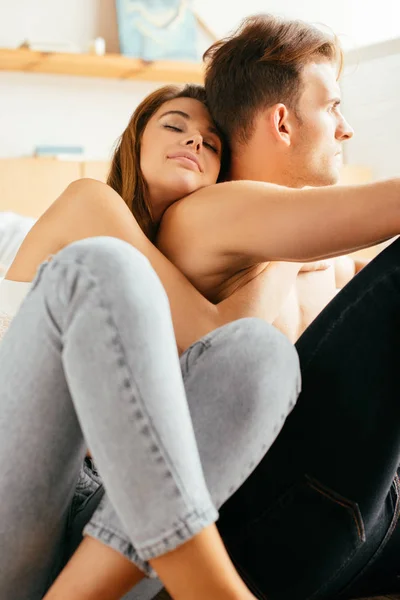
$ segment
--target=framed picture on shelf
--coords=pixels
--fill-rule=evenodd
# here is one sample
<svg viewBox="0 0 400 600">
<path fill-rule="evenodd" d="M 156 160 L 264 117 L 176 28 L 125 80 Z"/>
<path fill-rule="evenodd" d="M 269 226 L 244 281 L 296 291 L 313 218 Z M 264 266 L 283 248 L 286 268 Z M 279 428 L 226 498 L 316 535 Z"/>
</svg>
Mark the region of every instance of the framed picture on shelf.
<svg viewBox="0 0 400 600">
<path fill-rule="evenodd" d="M 116 0 L 117 18 L 121 53 L 125 55 L 140 58 L 146 61 L 165 60 L 200 61 L 202 52 L 199 48 L 199 28 L 214 41 L 215 37 L 195 12 L 193 6 L 193 0 Z"/>
</svg>

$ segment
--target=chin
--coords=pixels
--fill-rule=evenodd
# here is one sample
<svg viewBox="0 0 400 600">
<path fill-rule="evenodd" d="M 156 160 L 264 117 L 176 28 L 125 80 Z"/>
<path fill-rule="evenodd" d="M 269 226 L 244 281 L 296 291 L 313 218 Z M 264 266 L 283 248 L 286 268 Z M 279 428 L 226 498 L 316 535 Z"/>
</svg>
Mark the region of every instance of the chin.
<svg viewBox="0 0 400 600">
<path fill-rule="evenodd" d="M 321 187 L 334 185 L 338 183 L 340 178 L 340 173 L 334 168 L 331 172 L 320 173 L 314 177 L 314 183 L 310 184 L 314 187 Z"/>
<path fill-rule="evenodd" d="M 180 198 L 187 196 L 200 189 L 205 186 L 200 181 L 189 178 L 177 183 L 176 189 L 178 193 Z"/>
</svg>

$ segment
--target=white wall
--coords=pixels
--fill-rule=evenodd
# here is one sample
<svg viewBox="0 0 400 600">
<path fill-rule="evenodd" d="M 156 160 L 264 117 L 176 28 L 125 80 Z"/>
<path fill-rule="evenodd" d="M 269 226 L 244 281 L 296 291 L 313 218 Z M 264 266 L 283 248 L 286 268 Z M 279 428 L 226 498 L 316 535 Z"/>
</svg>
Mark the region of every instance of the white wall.
<svg viewBox="0 0 400 600">
<path fill-rule="evenodd" d="M 362 60 L 356 65 L 349 66 L 342 79 L 343 104 L 346 117 L 356 131 L 352 140 L 346 143 L 346 159 L 348 163 L 367 165 L 371 167 L 374 178 L 382 178 L 400 176 L 400 155 L 399 151 L 400 137 L 400 42 L 398 52 L 366 60 Z"/>
<path fill-rule="evenodd" d="M 113 144 L 126 125 L 131 114 L 140 100 L 159 84 L 91 78 L 3 72 L 0 77 L 0 157 L 7 157 L 31 155 L 35 146 L 45 144 L 68 145 L 83 145 L 86 158 L 100 159 L 109 157 Z M 115 7 L 113 0 L 16 0 L 0 0 L 0 47 L 16 47 L 26 38 L 39 42 L 69 42 L 82 51 L 86 50 L 88 42 L 98 36 L 105 37 L 108 52 L 119 52 Z"/>
<path fill-rule="evenodd" d="M 347 48 L 357 47 L 372 44 L 400 36 L 400 0 L 246 0 L 242 2 L 235 2 L 231 0 L 199 0 L 195 3 L 199 11 L 218 35 L 222 36 L 237 25 L 239 21 L 247 15 L 262 12 L 268 12 L 291 18 L 298 18 L 308 21 L 322 23 L 330 27 L 342 36 L 343 45 Z"/>
<path fill-rule="evenodd" d="M 84 145 L 87 158 L 108 158 L 115 140 L 123 129 L 137 104 L 156 84 L 76 77 L 0 72 L 0 157 L 30 155 L 37 144 Z M 240 4 L 229 0 L 195 0 L 195 4 L 201 16 L 219 36 L 226 35 L 247 14 L 269 11 L 288 16 L 326 23 L 343 35 L 343 42 L 348 48 L 400 36 L 400 1 L 394 0 L 353 0 L 337 0 L 330 2 L 323 0 L 248 0 Z M 105 37 L 108 51 L 118 52 L 118 36 L 114 0 L 4 0 L 0 0 L 0 47 L 16 47 L 26 38 L 40 42 L 68 41 L 84 51 L 89 40 L 99 36 Z M 348 156 L 357 162 L 366 155 L 359 152 L 364 145 L 355 141 Z M 354 117 L 358 118 L 357 97 L 350 89 L 345 94 L 346 109 L 351 101 L 354 105 Z M 361 70 L 354 81 L 359 82 L 363 75 Z M 370 83 L 372 76 L 369 70 L 365 76 Z"/>
<path fill-rule="evenodd" d="M 158 85 L 144 82 L 137 83 L 104 79 L 17 73 L 2 73 L 0 77 L 0 157 L 31 156 L 36 145 L 82 145 L 85 149 L 85 157 L 89 159 L 103 159 L 108 158 L 116 138 L 121 134 L 138 102 Z"/>
</svg>

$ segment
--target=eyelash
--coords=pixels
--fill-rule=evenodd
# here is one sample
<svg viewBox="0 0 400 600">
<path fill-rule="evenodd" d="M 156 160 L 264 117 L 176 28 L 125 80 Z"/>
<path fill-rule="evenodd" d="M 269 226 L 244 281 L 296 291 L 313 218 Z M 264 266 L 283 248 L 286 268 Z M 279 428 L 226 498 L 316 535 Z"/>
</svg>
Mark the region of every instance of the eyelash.
<svg viewBox="0 0 400 600">
<path fill-rule="evenodd" d="M 204 142 L 204 146 L 208 147 L 211 150 L 215 153 L 218 154 L 218 149 L 214 146 L 213 145 L 206 142 Z M 182 132 L 183 130 L 177 127 L 170 125 L 164 125 L 164 128 L 170 129 L 175 131 L 178 132 Z"/>
</svg>

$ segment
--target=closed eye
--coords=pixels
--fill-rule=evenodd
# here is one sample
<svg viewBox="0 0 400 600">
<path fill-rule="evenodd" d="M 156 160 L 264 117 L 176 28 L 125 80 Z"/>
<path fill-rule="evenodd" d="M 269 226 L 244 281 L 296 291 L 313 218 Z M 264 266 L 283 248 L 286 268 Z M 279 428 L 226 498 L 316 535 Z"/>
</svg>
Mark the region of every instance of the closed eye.
<svg viewBox="0 0 400 600">
<path fill-rule="evenodd" d="M 164 125 L 164 127 L 178 132 L 182 132 L 183 130 L 177 127 L 170 125 Z"/>
<path fill-rule="evenodd" d="M 219 154 L 219 152 L 218 148 L 214 146 L 214 145 L 207 142 L 204 142 L 204 146 L 205 146 L 212 150 L 214 153 Z"/>
<path fill-rule="evenodd" d="M 203 142 L 204 146 L 205 146 L 214 152 L 214 153 L 219 154 L 219 152 L 218 148 L 211 143 L 207 142 Z M 166 124 L 162 127 L 178 132 L 183 132 L 183 129 L 167 124 Z"/>
</svg>

